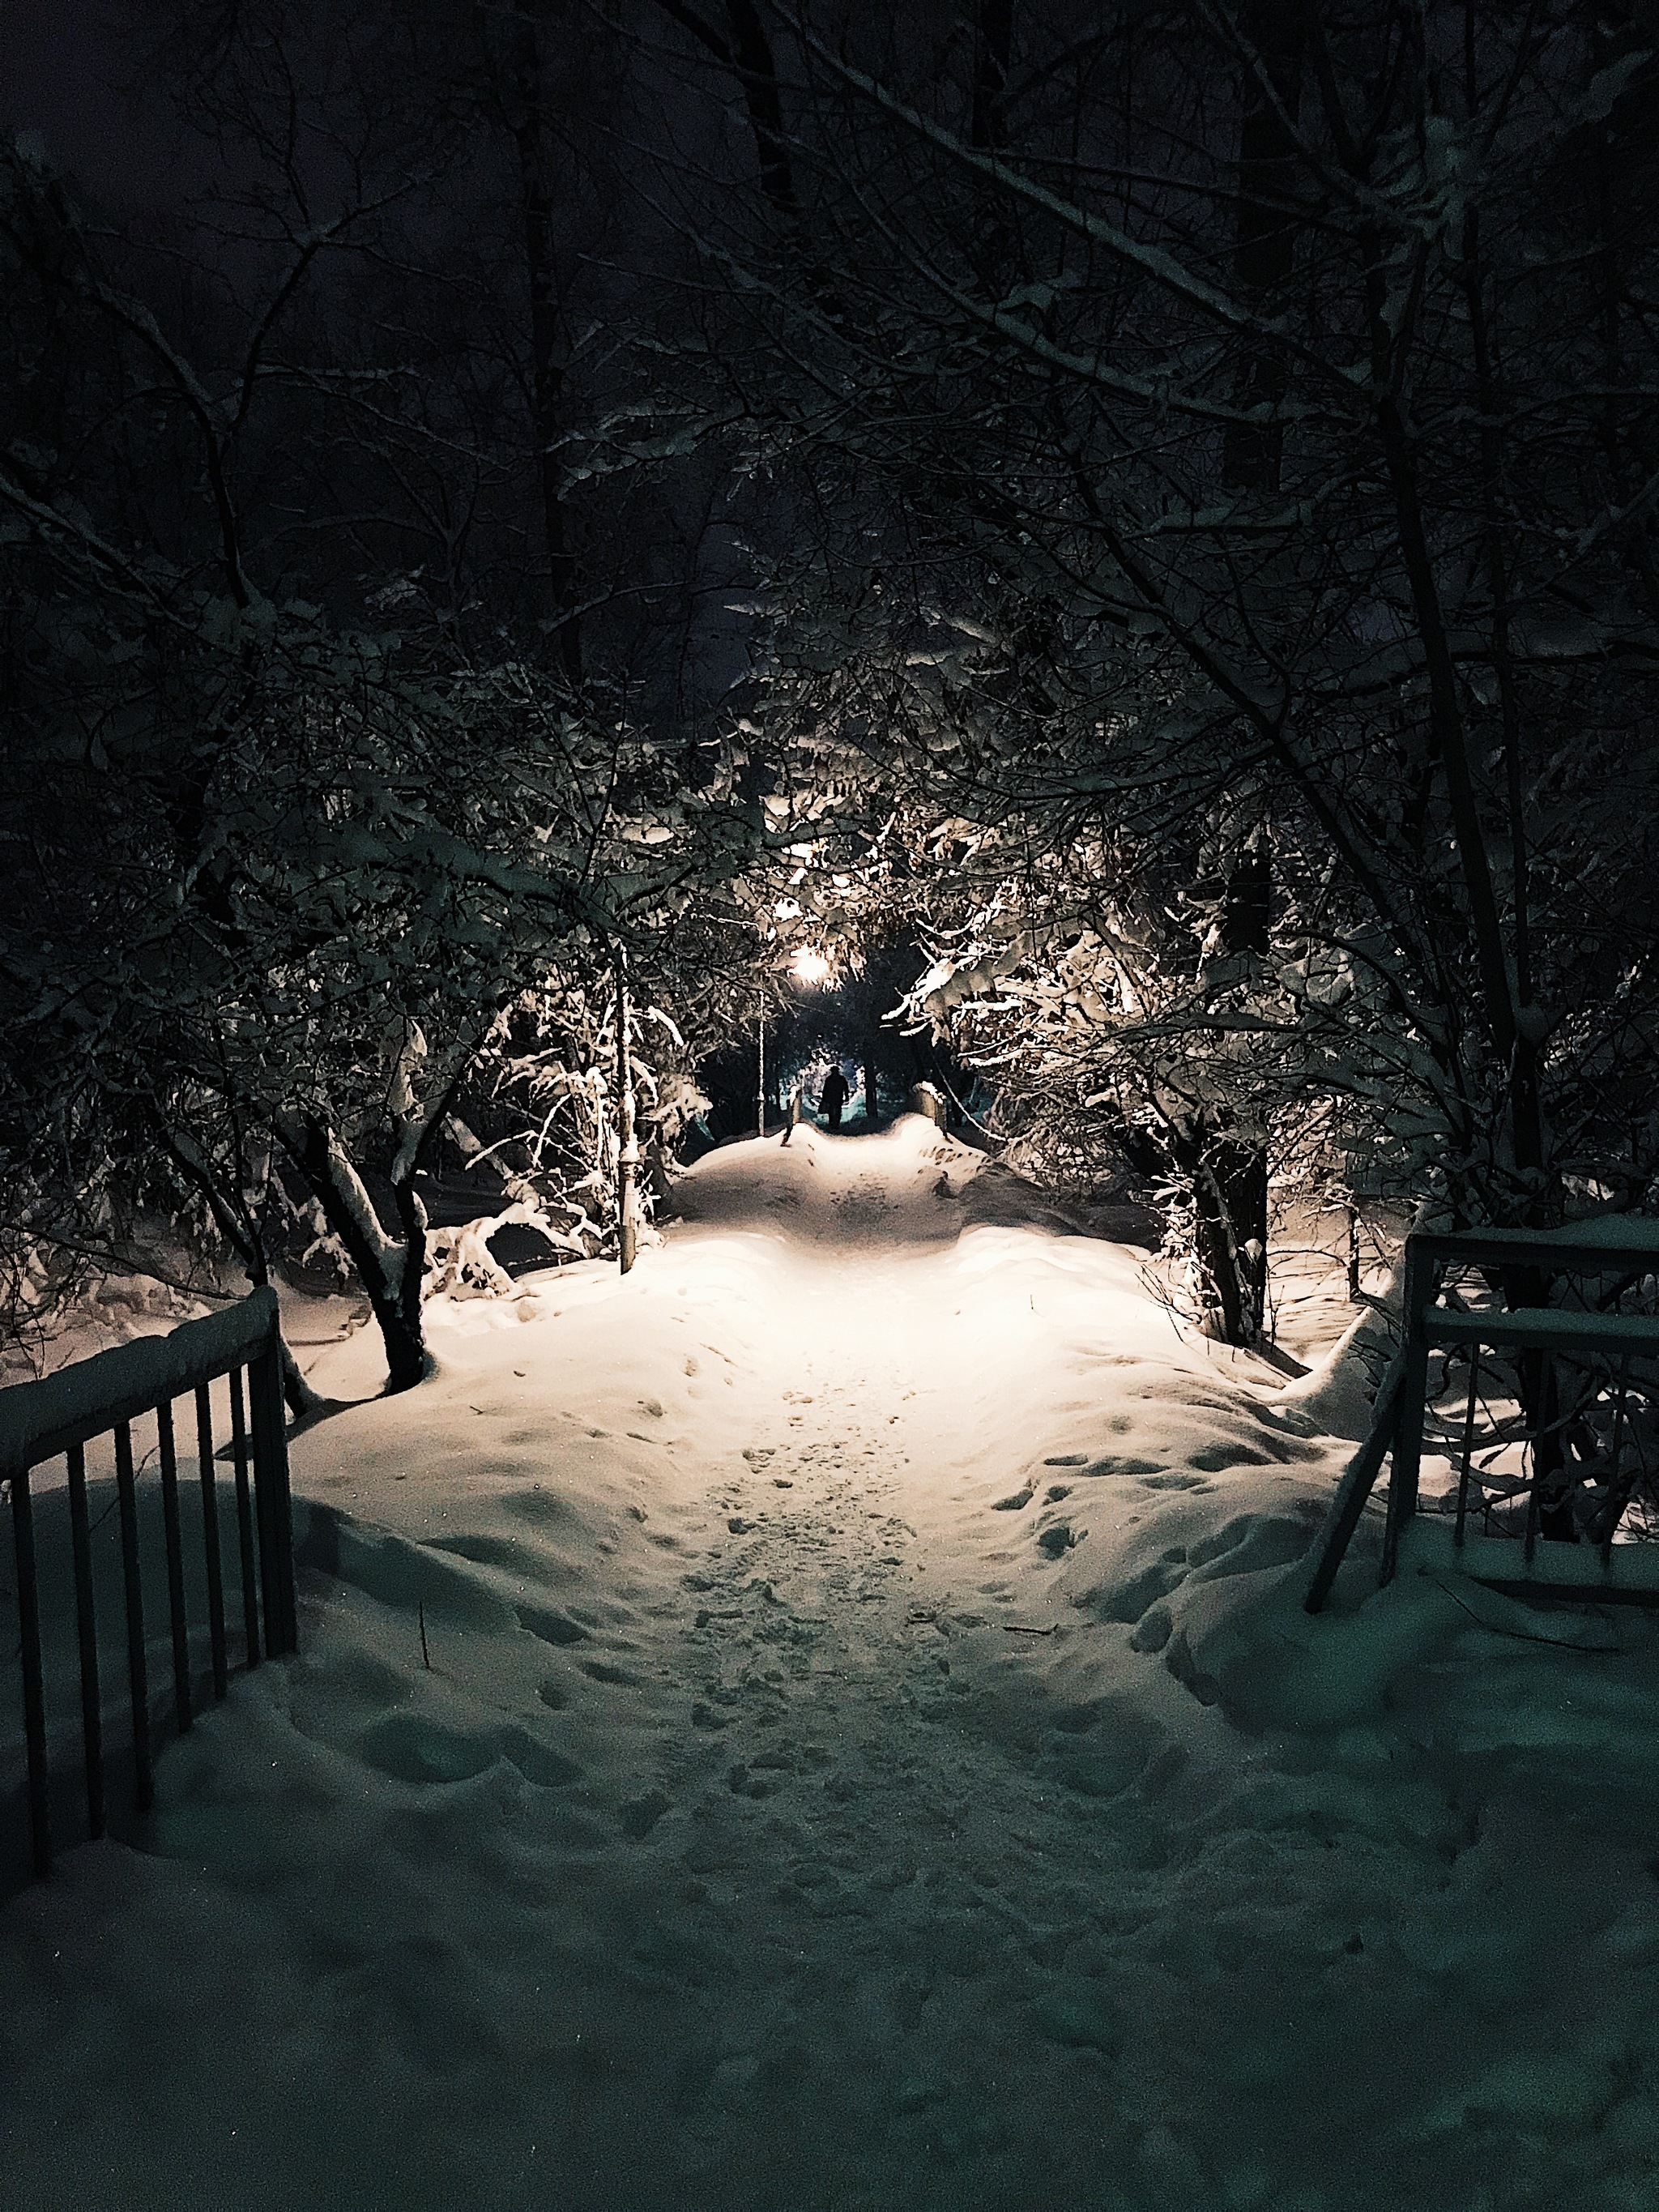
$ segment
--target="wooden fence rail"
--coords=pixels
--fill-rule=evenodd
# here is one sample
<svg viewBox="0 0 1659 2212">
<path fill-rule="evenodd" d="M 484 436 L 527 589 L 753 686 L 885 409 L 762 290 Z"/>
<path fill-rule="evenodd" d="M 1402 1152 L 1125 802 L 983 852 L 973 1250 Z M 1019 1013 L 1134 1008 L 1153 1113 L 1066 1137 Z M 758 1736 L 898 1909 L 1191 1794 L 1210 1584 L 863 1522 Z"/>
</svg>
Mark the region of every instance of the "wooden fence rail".
<svg viewBox="0 0 1659 2212">
<path fill-rule="evenodd" d="M 227 1379 L 242 1662 L 249 1668 L 296 1649 L 297 1624 L 277 1297 L 264 1287 L 228 1310 L 78 1362 L 41 1382 L 0 1389 L 0 1480 L 9 1487 L 15 1561 L 31 1863 L 37 1877 L 48 1873 L 52 1858 L 52 1768 L 33 1470 L 60 1455 L 65 1461 L 70 1565 L 76 1636 L 87 1834 L 96 1838 L 106 1831 L 106 1747 L 85 1446 L 103 1434 L 112 1436 L 131 1732 L 133 1811 L 146 1812 L 152 1802 L 155 1716 L 149 1692 L 133 1422 L 154 1415 L 172 1660 L 172 1721 L 181 1734 L 191 1729 L 195 1700 L 173 1403 L 193 1400 L 210 1686 L 215 1699 L 227 1694 L 230 1656 L 210 1386 Z"/>
<path fill-rule="evenodd" d="M 1552 1599 L 1659 1604 L 1659 1546 L 1613 1546 L 1614 1528 L 1630 1492 L 1612 1496 L 1601 1540 L 1594 1547 L 1539 1542 L 1540 1488 L 1535 1435 L 1522 1438 L 1534 1462 L 1524 1532 L 1520 1540 L 1469 1536 L 1471 1459 L 1480 1353 L 1534 1352 L 1551 1360 L 1607 1361 L 1618 1393 L 1609 1455 L 1610 1491 L 1616 1493 L 1620 1428 L 1634 1371 L 1651 1382 L 1659 1363 L 1659 1317 L 1615 1310 L 1619 1289 L 1659 1273 L 1659 1219 L 1622 1213 L 1545 1233 L 1506 1229 L 1415 1233 L 1407 1238 L 1401 1352 L 1376 1400 L 1372 1429 L 1340 1482 L 1319 1540 L 1304 1605 L 1311 1613 L 1322 1610 L 1385 1461 L 1391 1464 L 1380 1579 L 1388 1582 L 1397 1571 L 1403 1547 L 1502 1590 Z M 1468 1413 L 1460 1455 L 1455 1526 L 1449 1533 L 1425 1530 L 1419 1522 L 1419 1483 L 1431 1352 L 1455 1352 L 1468 1361 Z M 1446 1275 L 1466 1269 L 1527 1291 L 1534 1303 L 1471 1310 L 1440 1304 Z M 1569 1278 L 1595 1285 L 1614 1279 L 1611 1304 L 1593 1303 L 1601 1293 L 1585 1288 L 1577 1305 L 1546 1302 Z"/>
</svg>

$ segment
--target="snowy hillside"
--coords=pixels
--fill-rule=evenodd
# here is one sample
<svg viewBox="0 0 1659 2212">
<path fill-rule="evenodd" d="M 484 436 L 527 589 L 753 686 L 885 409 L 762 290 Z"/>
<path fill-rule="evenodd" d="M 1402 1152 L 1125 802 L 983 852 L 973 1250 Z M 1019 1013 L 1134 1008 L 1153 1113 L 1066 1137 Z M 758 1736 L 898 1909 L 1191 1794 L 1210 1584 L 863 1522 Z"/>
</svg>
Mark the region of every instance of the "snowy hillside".
<svg viewBox="0 0 1659 2212">
<path fill-rule="evenodd" d="M 1650 2208 L 1659 2192 L 1658 1675 L 1647 1620 L 1532 1614 L 1487 1594 L 1406 1580 L 1379 1597 L 1357 1555 L 1328 1619 L 1301 1613 L 1298 1563 L 1347 1452 L 1277 1392 L 1180 1341 L 1128 1252 L 972 1189 L 982 1160 L 912 1117 L 877 1139 L 797 1133 L 709 1154 L 682 1186 L 682 1218 L 625 1280 L 597 1262 L 526 1279 L 513 1300 L 445 1301 L 431 1315 L 439 1373 L 416 1392 L 356 1406 L 295 1444 L 304 1567 L 301 1657 L 248 1679 L 159 1765 L 158 1809 L 141 1845 L 84 1848 L 0 1913 L 0 2153 L 15 2210 L 471 2206 L 557 2212 L 1329 2212 Z M 324 1355 L 311 1380 L 334 1397 L 363 1397 L 379 1381 L 367 1332 Z"/>
</svg>

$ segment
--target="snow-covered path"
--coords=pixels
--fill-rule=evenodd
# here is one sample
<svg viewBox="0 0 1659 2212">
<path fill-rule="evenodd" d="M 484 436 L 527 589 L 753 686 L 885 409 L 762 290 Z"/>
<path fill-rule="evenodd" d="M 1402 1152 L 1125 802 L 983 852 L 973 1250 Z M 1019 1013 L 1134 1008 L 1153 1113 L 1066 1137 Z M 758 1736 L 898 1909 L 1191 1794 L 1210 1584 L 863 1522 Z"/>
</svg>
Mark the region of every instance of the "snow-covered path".
<svg viewBox="0 0 1659 2212">
<path fill-rule="evenodd" d="M 503 2207 L 550 2212 L 1253 2212 L 1651 2208 L 1659 2194 L 1659 1887 L 1648 1870 L 1659 1768 L 1653 1641 L 1645 1623 L 1569 1624 L 1535 1643 L 1536 1618 L 1434 1586 L 1370 1597 L 1358 1560 L 1340 1619 L 1306 1622 L 1295 1566 L 1346 1447 L 1178 1341 L 1123 1249 L 1064 1235 L 922 1122 L 882 1137 L 729 1147 L 685 1183 L 684 1219 L 624 1282 L 597 1266 L 536 1279 L 520 1299 L 435 1309 L 440 1373 L 419 1392 L 342 1414 L 295 1446 L 306 1565 L 301 1657 L 256 1675 L 161 1763 L 159 1808 L 138 1849 L 95 1847 L 0 1914 L 0 2150 L 16 2208 Z M 360 1337 L 324 1363 L 327 1387 L 369 1388 L 372 1350 Z"/>
</svg>

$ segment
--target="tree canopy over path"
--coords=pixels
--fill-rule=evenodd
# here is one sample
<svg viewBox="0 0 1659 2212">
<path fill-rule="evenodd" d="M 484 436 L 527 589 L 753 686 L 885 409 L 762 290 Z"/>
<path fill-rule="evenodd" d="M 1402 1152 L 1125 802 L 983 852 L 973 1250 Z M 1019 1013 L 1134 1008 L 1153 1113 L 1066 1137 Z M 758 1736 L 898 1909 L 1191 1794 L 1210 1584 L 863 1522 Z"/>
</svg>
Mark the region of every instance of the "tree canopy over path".
<svg viewBox="0 0 1659 2212">
<path fill-rule="evenodd" d="M 598 1261 L 528 1279 L 512 1299 L 434 1299 L 435 1374 L 419 1390 L 358 1405 L 295 1444 L 305 1558 L 301 1655 L 252 1677 L 163 1758 L 143 1847 L 89 1846 L 0 1912 L 1 2134 L 10 2206 L 452 2209 L 470 2201 L 521 2212 L 1029 2212 L 1029 2207 L 1390 2212 L 1433 2203 L 1626 2212 L 1659 2162 L 1651 1845 L 1658 1767 L 1649 1625 L 1540 1632 L 1499 1599 L 1478 1620 L 1437 1586 L 1402 1582 L 1359 1612 L 1367 1562 L 1355 1559 L 1331 1619 L 1300 1614 L 1298 1561 L 1342 1449 L 1281 1399 L 1270 1372 L 1178 1340 L 1124 1249 L 1061 1231 L 1034 1194 L 976 1192 L 983 1159 L 911 1117 L 872 1139 L 797 1133 L 711 1153 L 683 1185 L 684 1218 L 627 1278 Z M 340 1395 L 379 1383 L 359 1336 L 313 1372 Z"/>
<path fill-rule="evenodd" d="M 641 1139 L 662 1172 L 694 1104 L 696 1068 L 763 1012 L 785 931 L 848 958 L 916 946 L 906 1011 L 985 1073 L 1001 1135 L 1052 1182 L 1155 1178 L 1203 1326 L 1239 1346 L 1270 1330 L 1274 1187 L 1536 1227 L 1585 1208 L 1651 1206 L 1659 1159 L 1653 674 L 1659 659 L 1659 356 L 1654 318 L 1659 58 L 1648 10 L 1630 4 L 1118 5 L 988 0 L 902 15 L 839 3 L 363 0 L 345 32 L 319 0 L 152 9 L 104 60 L 137 94 L 153 160 L 122 179 L 63 121 L 0 143 L 0 695 L 9 757 L 0 915 L 0 1279 L 11 1325 L 158 1218 L 258 1277 L 284 1257 L 336 1263 L 369 1297 L 396 1389 L 422 1374 L 422 1292 L 454 1259 L 428 1247 L 429 1180 L 493 1158 L 553 1249 L 589 1254 L 615 1239 L 620 1081 L 634 1048 Z"/>
</svg>

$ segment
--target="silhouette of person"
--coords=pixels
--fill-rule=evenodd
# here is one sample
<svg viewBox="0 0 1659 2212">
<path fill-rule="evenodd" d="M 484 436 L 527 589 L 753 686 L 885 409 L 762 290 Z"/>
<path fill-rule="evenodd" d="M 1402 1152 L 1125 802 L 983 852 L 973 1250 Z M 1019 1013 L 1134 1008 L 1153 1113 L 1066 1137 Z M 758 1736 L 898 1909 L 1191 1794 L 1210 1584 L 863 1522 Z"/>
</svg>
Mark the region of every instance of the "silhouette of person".
<svg viewBox="0 0 1659 2212">
<path fill-rule="evenodd" d="M 822 1085 L 820 1095 L 820 1106 L 831 1132 L 838 1131 L 843 1109 L 848 1096 L 848 1085 L 840 1066 L 838 1063 L 831 1067 Z"/>
</svg>

